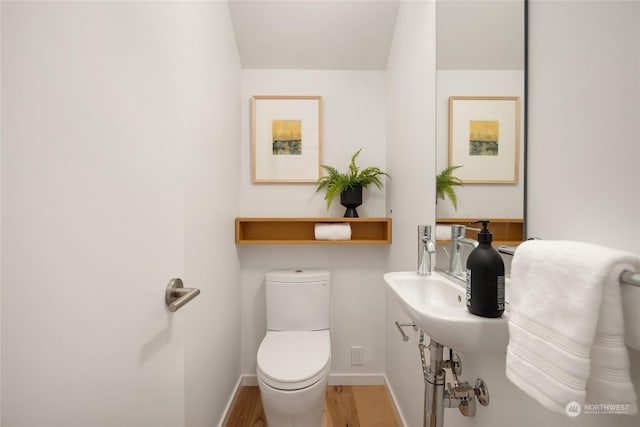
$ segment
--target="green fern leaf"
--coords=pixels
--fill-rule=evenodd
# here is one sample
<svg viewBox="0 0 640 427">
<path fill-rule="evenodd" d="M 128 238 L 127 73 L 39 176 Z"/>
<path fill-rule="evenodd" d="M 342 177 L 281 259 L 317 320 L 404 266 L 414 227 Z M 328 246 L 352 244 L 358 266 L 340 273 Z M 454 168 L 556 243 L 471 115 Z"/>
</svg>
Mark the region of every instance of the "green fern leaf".
<svg viewBox="0 0 640 427">
<path fill-rule="evenodd" d="M 464 185 L 461 179 L 452 175 L 453 171 L 461 167 L 460 165 L 453 165 L 445 168 L 436 176 L 436 194 L 438 199 L 445 200 L 447 196 L 450 199 L 455 210 L 457 210 L 457 198 L 454 187 Z"/>
</svg>

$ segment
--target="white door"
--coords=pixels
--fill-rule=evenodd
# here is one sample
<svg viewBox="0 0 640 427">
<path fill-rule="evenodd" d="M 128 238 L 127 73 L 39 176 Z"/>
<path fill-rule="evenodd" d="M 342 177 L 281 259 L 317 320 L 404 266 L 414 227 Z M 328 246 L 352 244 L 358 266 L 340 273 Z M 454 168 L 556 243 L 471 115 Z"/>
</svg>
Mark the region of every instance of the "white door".
<svg viewBox="0 0 640 427">
<path fill-rule="evenodd" d="M 179 90 L 174 83 L 179 79 L 178 42 L 172 42 L 169 12 L 162 7 L 136 15 L 139 5 L 120 10 L 117 3 L 50 2 L 33 5 L 21 2 L 2 5 L 2 326 L 3 426 L 177 427 L 184 426 L 184 347 L 181 321 L 188 316 L 189 304 L 173 315 L 164 305 L 165 284 L 183 273 L 184 215 L 182 142 L 173 121 L 177 107 L 171 103 Z"/>
</svg>

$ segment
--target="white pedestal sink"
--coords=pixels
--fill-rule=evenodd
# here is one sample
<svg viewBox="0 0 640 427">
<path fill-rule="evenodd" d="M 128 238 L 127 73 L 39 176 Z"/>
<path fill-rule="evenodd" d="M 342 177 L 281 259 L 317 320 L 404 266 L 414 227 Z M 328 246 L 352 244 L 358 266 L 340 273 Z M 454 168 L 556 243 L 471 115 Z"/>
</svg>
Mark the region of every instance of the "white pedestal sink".
<svg viewBox="0 0 640 427">
<path fill-rule="evenodd" d="M 400 304 L 427 336 L 445 346 L 460 352 L 505 352 L 508 341 L 507 319 L 508 311 L 500 318 L 486 318 L 474 315 L 466 311 L 465 288 L 436 272 L 426 276 L 421 276 L 414 272 L 391 272 L 384 275 L 384 279 Z"/>
</svg>

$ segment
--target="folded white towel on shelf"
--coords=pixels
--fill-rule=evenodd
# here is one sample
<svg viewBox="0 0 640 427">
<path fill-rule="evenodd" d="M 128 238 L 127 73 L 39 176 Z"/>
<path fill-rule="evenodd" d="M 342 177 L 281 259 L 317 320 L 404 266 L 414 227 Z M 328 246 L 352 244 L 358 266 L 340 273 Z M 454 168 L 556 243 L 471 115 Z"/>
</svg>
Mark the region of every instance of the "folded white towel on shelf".
<svg viewBox="0 0 640 427">
<path fill-rule="evenodd" d="M 351 227 L 349 223 L 316 223 L 314 232 L 316 240 L 351 240 Z"/>
<path fill-rule="evenodd" d="M 517 249 L 512 263 L 509 319 L 508 323 L 510 335 L 506 359 L 506 374 L 511 381 L 547 408 L 567 415 L 566 408 L 569 402 L 626 405 L 628 415 L 637 413 L 636 395 L 630 379 L 628 354 L 624 339 L 624 325 L 619 274 L 626 269 L 637 271 L 640 266 L 640 258 L 632 254 L 591 244 L 577 242 L 536 240 L 522 243 Z"/>
<path fill-rule="evenodd" d="M 436 235 L 436 240 L 450 240 L 451 238 L 451 226 L 449 225 L 444 225 L 436 224 L 436 230 L 435 237 Z"/>
</svg>

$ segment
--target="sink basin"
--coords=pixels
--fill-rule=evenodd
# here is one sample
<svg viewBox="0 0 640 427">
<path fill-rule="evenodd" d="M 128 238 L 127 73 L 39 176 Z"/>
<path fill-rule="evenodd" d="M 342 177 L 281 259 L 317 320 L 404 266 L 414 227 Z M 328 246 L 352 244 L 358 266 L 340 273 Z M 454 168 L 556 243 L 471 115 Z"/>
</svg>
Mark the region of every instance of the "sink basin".
<svg viewBox="0 0 640 427">
<path fill-rule="evenodd" d="M 508 341 L 507 311 L 499 318 L 485 318 L 471 314 L 466 310 L 465 289 L 461 286 L 435 271 L 429 276 L 421 276 L 414 272 L 391 272 L 384 275 L 385 281 L 400 304 L 427 336 L 445 346 L 461 352 L 505 352 Z"/>
</svg>

